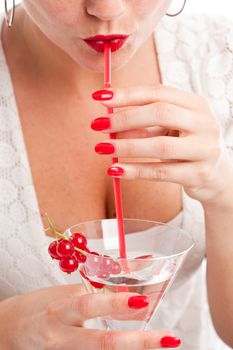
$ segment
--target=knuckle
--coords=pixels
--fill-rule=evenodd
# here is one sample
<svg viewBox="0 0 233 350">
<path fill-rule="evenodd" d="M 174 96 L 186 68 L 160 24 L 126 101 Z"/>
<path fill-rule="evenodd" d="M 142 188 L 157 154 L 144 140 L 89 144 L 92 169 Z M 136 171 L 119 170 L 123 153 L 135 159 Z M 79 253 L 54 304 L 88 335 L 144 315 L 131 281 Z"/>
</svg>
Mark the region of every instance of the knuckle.
<svg viewBox="0 0 233 350">
<path fill-rule="evenodd" d="M 208 160 L 212 159 L 213 160 L 218 160 L 222 153 L 222 147 L 221 142 L 217 143 L 213 142 L 212 143 L 212 145 L 210 140 L 205 146 L 203 149 L 203 154 L 204 158 L 208 159 Z"/>
<path fill-rule="evenodd" d="M 103 332 L 105 333 L 101 336 L 100 345 L 100 349 L 103 350 L 116 350 L 117 348 L 116 344 L 116 340 L 118 336 L 117 333 L 114 333 L 110 331 L 106 332 Z"/>
<path fill-rule="evenodd" d="M 48 304 L 45 308 L 45 313 L 48 319 L 52 318 L 56 318 L 58 315 L 60 309 L 60 305 L 56 302 L 52 302 Z"/>
<path fill-rule="evenodd" d="M 136 169 L 136 178 L 142 178 L 142 180 L 145 176 L 145 172 L 142 166 L 138 166 Z"/>
<path fill-rule="evenodd" d="M 155 148 L 158 148 L 158 156 L 163 159 L 169 159 L 173 157 L 174 153 L 174 148 L 173 144 L 169 138 L 164 138 L 160 140 L 159 144 L 158 145 L 155 139 Z"/>
<path fill-rule="evenodd" d="M 211 175 L 211 173 L 210 166 L 206 164 L 202 164 L 204 165 L 199 166 L 201 165 L 198 166 L 198 175 L 199 179 L 200 179 L 205 182 L 207 182 L 209 179 Z"/>
<path fill-rule="evenodd" d="M 86 319 L 90 317 L 91 317 L 91 299 L 87 296 L 89 295 L 85 295 L 77 298 L 73 298 L 72 305 L 71 303 L 71 308 L 74 312 L 78 312 L 78 313 L 82 318 Z"/>
<path fill-rule="evenodd" d="M 122 110 L 120 113 L 120 117 L 121 118 L 117 117 L 117 121 L 119 128 L 123 128 L 124 129 L 127 125 L 129 121 L 129 116 L 127 111 L 126 110 Z"/>
<path fill-rule="evenodd" d="M 152 178 L 157 180 L 160 181 L 166 181 L 164 180 L 168 179 L 168 172 L 167 168 L 163 167 L 154 167 L 152 170 Z"/>
</svg>

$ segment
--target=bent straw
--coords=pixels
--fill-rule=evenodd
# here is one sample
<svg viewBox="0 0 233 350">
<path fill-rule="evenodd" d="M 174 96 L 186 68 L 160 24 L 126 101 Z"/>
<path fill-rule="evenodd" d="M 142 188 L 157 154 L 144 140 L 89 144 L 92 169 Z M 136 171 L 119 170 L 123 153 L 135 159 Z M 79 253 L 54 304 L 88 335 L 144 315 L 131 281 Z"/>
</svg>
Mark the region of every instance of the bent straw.
<svg viewBox="0 0 233 350">
<path fill-rule="evenodd" d="M 118 234 L 119 244 L 120 258 L 125 259 L 126 257 L 126 248 L 124 228 L 123 221 L 123 208 L 122 203 L 121 184 L 120 179 L 116 178 L 113 178 L 114 192 L 116 212 L 116 215 L 118 227 Z M 104 49 L 104 88 L 106 89 L 110 89 L 111 87 L 111 48 L 109 43 L 106 43 Z M 107 111 L 109 115 L 113 113 L 113 108 L 111 108 L 107 107 Z M 116 135 L 115 133 L 111 133 L 110 135 L 110 139 L 116 139 Z M 113 164 L 118 162 L 118 158 L 113 156 L 112 160 Z"/>
</svg>

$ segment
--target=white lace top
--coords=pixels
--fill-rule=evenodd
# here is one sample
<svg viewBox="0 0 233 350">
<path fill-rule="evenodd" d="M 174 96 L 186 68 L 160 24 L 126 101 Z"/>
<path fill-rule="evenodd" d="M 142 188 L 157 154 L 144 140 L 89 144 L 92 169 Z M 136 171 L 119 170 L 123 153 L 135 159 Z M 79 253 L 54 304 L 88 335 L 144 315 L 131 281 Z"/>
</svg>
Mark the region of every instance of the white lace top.
<svg viewBox="0 0 233 350">
<path fill-rule="evenodd" d="M 77 276 L 66 277 L 58 268 L 56 263 L 52 262 L 47 252 L 49 238 L 44 235 L 39 209 L 28 160 L 11 80 L 0 39 L 0 299 L 27 292 L 43 287 L 58 284 L 77 281 Z M 168 84 L 206 96 L 211 104 L 216 116 L 221 124 L 226 145 L 231 153 L 233 145 L 233 24 L 224 17 L 212 18 L 196 15 L 191 17 L 177 18 L 164 18 L 155 32 L 155 36 L 162 79 L 164 84 Z M 196 244 L 189 255 L 183 268 L 161 305 L 151 326 L 168 329 L 173 329 L 181 336 L 183 343 L 181 350 L 225 350 L 229 348 L 221 342 L 215 333 L 210 320 L 205 287 L 205 271 L 203 264 L 205 253 L 205 241 L 203 211 L 201 205 L 183 194 L 183 210 L 174 221 L 192 234 Z M 0 26 L 4 17 L 0 16 Z"/>
</svg>

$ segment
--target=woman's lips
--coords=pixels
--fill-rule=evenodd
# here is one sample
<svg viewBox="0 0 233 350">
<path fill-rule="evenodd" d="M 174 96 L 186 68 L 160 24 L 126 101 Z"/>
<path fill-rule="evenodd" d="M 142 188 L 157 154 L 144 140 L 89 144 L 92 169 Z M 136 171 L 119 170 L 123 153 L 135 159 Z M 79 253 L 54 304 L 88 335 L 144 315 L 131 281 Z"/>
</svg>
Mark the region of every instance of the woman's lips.
<svg viewBox="0 0 233 350">
<path fill-rule="evenodd" d="M 83 40 L 92 48 L 98 52 L 104 52 L 104 47 L 106 42 L 108 42 L 110 46 L 112 52 L 119 50 L 124 44 L 126 41 L 128 37 L 128 35 L 120 35 L 116 34 L 118 35 L 99 35 L 92 37 L 90 37 Z"/>
</svg>

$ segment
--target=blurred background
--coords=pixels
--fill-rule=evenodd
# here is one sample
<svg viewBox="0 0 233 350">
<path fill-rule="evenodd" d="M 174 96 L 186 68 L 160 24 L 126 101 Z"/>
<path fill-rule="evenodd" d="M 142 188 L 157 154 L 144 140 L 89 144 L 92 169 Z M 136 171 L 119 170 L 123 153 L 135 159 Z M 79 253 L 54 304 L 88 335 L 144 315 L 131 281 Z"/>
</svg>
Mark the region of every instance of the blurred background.
<svg viewBox="0 0 233 350">
<path fill-rule="evenodd" d="M 188 14 L 191 13 L 204 13 L 219 14 L 227 16 L 233 19 L 233 13 L 232 0 L 187 0 L 187 4 L 184 13 Z M 180 8 L 182 7 L 183 1 L 184 0 L 173 0 L 173 4 L 170 12 L 175 12 Z M 4 0 L 0 0 L 0 11 L 1 13 L 4 9 Z M 8 0 L 9 6 L 11 6 L 12 2 L 12 0 Z M 20 1 L 15 0 L 18 4 Z"/>
<path fill-rule="evenodd" d="M 187 0 L 187 3 L 184 12 L 184 14 L 195 13 L 206 13 L 218 15 L 224 15 L 229 17 L 233 19 L 233 13 L 232 0 Z M 183 3 L 183 0 L 173 0 L 173 3 L 171 7 L 171 10 L 177 10 L 173 12 L 175 12 L 181 8 Z"/>
</svg>

